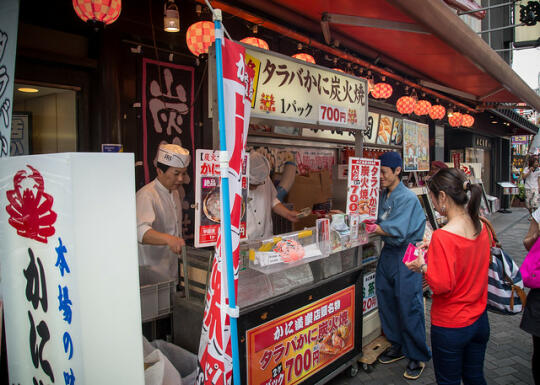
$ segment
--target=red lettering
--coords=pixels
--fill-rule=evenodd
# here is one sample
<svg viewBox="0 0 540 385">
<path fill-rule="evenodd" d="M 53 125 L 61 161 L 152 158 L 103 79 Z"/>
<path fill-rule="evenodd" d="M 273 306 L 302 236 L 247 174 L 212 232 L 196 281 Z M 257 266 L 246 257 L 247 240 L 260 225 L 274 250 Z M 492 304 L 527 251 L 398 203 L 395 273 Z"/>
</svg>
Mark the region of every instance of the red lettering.
<svg viewBox="0 0 540 385">
<path fill-rule="evenodd" d="M 339 111 L 336 107 L 333 112 L 333 120 L 337 122 L 339 121 Z"/>
<path fill-rule="evenodd" d="M 322 120 L 325 120 L 326 110 L 327 112 L 327 108 L 326 106 L 322 106 L 321 104 L 320 108 L 321 108 L 323 112 L 322 113 Z"/>
<path fill-rule="evenodd" d="M 287 372 L 287 382 L 291 382 L 292 378 L 292 368 L 294 363 L 294 359 L 292 358 L 288 360 L 287 360 L 285 364 Z"/>
<path fill-rule="evenodd" d="M 294 367 L 295 373 L 295 377 L 300 377 L 302 373 L 303 365 L 303 358 L 302 354 L 298 354 L 295 359 Z"/>
<path fill-rule="evenodd" d="M 305 351 L 304 356 L 304 370 L 307 371 L 311 368 L 311 360 L 312 362 L 311 350 L 309 349 Z"/>
</svg>

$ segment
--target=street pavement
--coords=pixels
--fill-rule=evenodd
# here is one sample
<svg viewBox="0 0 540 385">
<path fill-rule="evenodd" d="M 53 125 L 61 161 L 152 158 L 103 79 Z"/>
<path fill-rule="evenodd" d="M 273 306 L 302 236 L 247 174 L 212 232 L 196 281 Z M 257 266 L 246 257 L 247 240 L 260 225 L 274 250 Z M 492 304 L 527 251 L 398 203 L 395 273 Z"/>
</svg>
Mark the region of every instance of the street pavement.
<svg viewBox="0 0 540 385">
<path fill-rule="evenodd" d="M 509 316 L 495 314 L 490 312 L 489 316 L 491 332 L 484 364 L 486 380 L 488 384 L 513 385 L 528 385 L 533 384 L 531 369 L 532 339 L 530 335 L 522 331 L 519 327 L 521 315 Z M 419 379 L 414 381 L 407 380 L 402 376 L 408 360 L 404 359 L 392 364 L 384 365 L 378 363 L 373 366 L 373 370 L 369 373 L 362 370 L 361 366 L 358 374 L 352 378 L 344 372 L 329 382 L 333 385 L 380 385 L 403 384 L 436 384 L 432 361 L 428 362 L 423 374 Z M 502 244 L 503 248 L 520 266 L 527 253 L 522 244 L 522 239 L 529 229 L 528 211 L 523 208 L 511 208 L 512 212 L 507 214 L 496 212 L 490 218 L 498 237 Z M 428 298 L 426 320 L 428 326 L 431 302 Z M 429 325 L 427 329 L 427 340 L 430 345 Z"/>
</svg>

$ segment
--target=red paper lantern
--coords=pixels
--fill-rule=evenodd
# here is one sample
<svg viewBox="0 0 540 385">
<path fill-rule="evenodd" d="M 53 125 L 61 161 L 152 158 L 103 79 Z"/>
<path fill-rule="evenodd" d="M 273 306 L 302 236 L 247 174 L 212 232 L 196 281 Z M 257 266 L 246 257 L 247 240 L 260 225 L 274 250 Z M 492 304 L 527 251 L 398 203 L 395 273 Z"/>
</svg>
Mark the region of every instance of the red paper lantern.
<svg viewBox="0 0 540 385">
<path fill-rule="evenodd" d="M 240 42 L 264 49 L 269 51 L 269 46 L 267 42 L 265 40 L 255 37 L 247 37 L 241 40 L 240 41 Z"/>
<path fill-rule="evenodd" d="M 461 125 L 464 127 L 471 127 L 474 125 L 474 121 L 475 121 L 474 117 L 468 114 L 463 114 L 462 116 L 462 120 Z"/>
<path fill-rule="evenodd" d="M 446 111 L 445 107 L 441 105 L 435 105 L 431 106 L 429 113 L 430 118 L 434 120 L 441 119 L 445 117 Z"/>
<path fill-rule="evenodd" d="M 393 90 L 392 86 L 387 83 L 381 82 L 376 84 L 375 84 L 372 91 L 371 92 L 372 97 L 376 98 L 377 99 L 385 99 L 389 98 L 392 94 Z"/>
<path fill-rule="evenodd" d="M 314 58 L 310 55 L 305 53 L 297 53 L 299 54 L 292 55 L 292 57 L 300 60 L 308 62 L 314 64 L 316 63 Z"/>
<path fill-rule="evenodd" d="M 426 100 L 419 100 L 416 104 L 414 108 L 414 113 L 419 116 L 427 115 L 429 113 L 431 106 L 432 106 L 430 102 Z"/>
<path fill-rule="evenodd" d="M 448 116 L 448 121 L 451 127 L 457 127 L 461 126 L 462 120 L 462 114 L 458 112 L 454 112 L 454 113 Z"/>
<path fill-rule="evenodd" d="M 193 55 L 197 56 L 207 53 L 209 48 L 215 40 L 215 33 L 214 26 L 213 22 L 207 21 L 201 21 L 191 25 L 188 29 L 186 33 L 186 41 L 188 48 Z"/>
<path fill-rule="evenodd" d="M 345 71 L 339 68 L 332 68 L 332 70 L 340 72 L 345 73 Z"/>
<path fill-rule="evenodd" d="M 416 101 L 413 97 L 407 96 L 403 96 L 398 99 L 396 103 L 396 107 L 399 113 L 404 114 L 409 114 L 413 112 L 415 107 Z"/>
<path fill-rule="evenodd" d="M 86 22 L 89 21 L 91 22 L 102 23 L 106 25 L 110 24 L 117 20 L 120 14 L 122 6 L 121 4 L 121 0 L 73 0 L 72 3 L 75 11 L 79 18 Z"/>
</svg>

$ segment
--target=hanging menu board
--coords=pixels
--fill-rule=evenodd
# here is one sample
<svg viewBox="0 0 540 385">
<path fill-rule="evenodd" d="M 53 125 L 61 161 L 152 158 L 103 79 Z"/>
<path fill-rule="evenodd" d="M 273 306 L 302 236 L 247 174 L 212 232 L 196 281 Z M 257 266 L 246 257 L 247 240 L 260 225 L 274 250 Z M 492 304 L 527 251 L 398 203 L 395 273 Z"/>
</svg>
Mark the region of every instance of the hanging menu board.
<svg viewBox="0 0 540 385">
<path fill-rule="evenodd" d="M 428 125 L 408 120 L 403 120 L 403 151 L 404 171 L 429 171 L 429 129 Z"/>
<path fill-rule="evenodd" d="M 367 83 L 365 79 L 352 76 L 269 51 L 256 49 L 251 46 L 246 46 L 246 62 L 255 70 L 254 87 L 255 96 L 253 100 L 251 117 L 289 123 L 299 123 L 310 127 L 331 126 L 348 129 L 362 130 L 366 127 L 368 108 Z"/>
</svg>

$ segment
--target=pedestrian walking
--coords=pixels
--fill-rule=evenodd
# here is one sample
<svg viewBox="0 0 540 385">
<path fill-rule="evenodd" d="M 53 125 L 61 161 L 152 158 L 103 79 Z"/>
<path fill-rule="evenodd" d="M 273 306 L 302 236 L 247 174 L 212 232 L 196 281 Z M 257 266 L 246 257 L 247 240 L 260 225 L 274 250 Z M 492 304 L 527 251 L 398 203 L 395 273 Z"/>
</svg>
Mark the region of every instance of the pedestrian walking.
<svg viewBox="0 0 540 385">
<path fill-rule="evenodd" d="M 540 385 L 540 288 L 534 288 L 529 291 L 525 308 L 523 314 L 520 326 L 521 329 L 532 335 L 533 343 L 533 347 L 532 362 L 531 362 L 533 378 L 536 385 Z M 540 209 L 538 209 L 533 212 L 529 230 L 523 241 L 524 246 L 528 250 L 530 250 L 540 236 L 540 229 L 539 225 L 540 221 Z"/>
<path fill-rule="evenodd" d="M 428 182 L 428 188 L 436 210 L 448 218 L 447 224 L 433 233 L 426 256 L 420 253 L 417 259 L 406 264 L 408 268 L 414 271 L 424 273 L 432 292 L 431 323 L 431 337 L 434 367 L 437 383 L 459 385 L 462 379 L 464 384 L 486 384 L 483 370 L 485 353 L 490 332 L 487 312 L 488 276 L 488 269 L 490 261 L 490 237 L 487 227 L 482 224 L 479 217 L 479 208 L 482 191 L 479 185 L 470 183 L 462 171 L 454 168 L 440 170 Z M 421 248 L 428 247 L 420 244 Z"/>
<path fill-rule="evenodd" d="M 540 183 L 539 176 L 540 178 L 540 172 L 539 163 L 537 158 L 530 158 L 528 161 L 528 167 L 525 167 L 522 174 L 522 177 L 524 181 L 525 194 L 526 200 L 525 199 L 526 206 L 530 214 L 538 208 L 538 194 Z"/>
<path fill-rule="evenodd" d="M 408 379 L 418 379 L 424 370 L 425 364 L 431 357 L 431 353 L 427 345 L 422 290 L 422 277 L 408 270 L 401 261 L 409 243 L 415 243 L 422 240 L 425 228 L 425 215 L 415 194 L 401 182 L 402 166 L 401 156 L 396 152 L 386 152 L 381 157 L 381 185 L 382 191 L 379 206 L 379 218 L 374 232 L 382 236 L 384 243 L 376 270 L 376 291 L 382 330 L 392 346 L 379 357 L 379 362 L 386 364 L 408 357 L 409 361 L 403 376 Z"/>
</svg>

